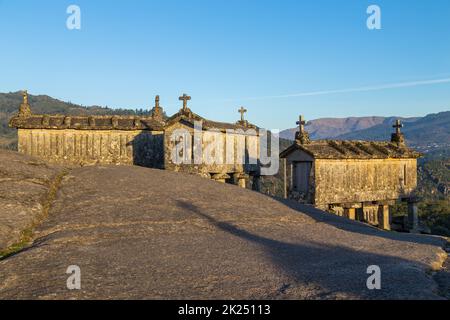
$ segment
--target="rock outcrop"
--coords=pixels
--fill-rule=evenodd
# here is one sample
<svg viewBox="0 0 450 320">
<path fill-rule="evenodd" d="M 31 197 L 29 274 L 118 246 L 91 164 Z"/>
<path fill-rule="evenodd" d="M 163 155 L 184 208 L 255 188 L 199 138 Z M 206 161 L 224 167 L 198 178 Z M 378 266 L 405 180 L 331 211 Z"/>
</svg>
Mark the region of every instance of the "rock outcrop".
<svg viewBox="0 0 450 320">
<path fill-rule="evenodd" d="M 32 245 L 23 250 L 0 261 L 0 299 L 186 299 L 350 299 L 439 299 L 443 296 L 429 271 L 440 267 L 444 259 L 443 238 L 387 232 L 291 202 L 281 202 L 252 191 L 186 174 L 129 166 L 102 166 L 73 169 L 63 177 L 44 221 L 35 228 Z M 3 244 L 15 242 L 21 229 L 27 226 L 41 208 L 40 199 L 49 194 L 48 182 L 61 175 L 62 170 L 14 153 L 1 153 L 0 169 L 1 175 L 0 218 L 2 222 L 1 237 Z M 381 290 L 367 290 L 367 267 L 376 264 L 381 268 Z M 68 290 L 66 269 L 72 265 L 80 266 L 81 273 L 81 290 Z M 3 228 L 4 221 L 8 221 L 8 228 Z"/>
<path fill-rule="evenodd" d="M 13 245 L 18 244 L 23 241 L 24 233 L 30 231 L 34 224 L 38 224 L 45 214 L 46 207 L 51 196 L 51 190 L 58 176 L 63 170 L 61 167 L 49 166 L 43 162 L 34 158 L 22 155 L 13 151 L 0 150 L 0 252 Z"/>
</svg>

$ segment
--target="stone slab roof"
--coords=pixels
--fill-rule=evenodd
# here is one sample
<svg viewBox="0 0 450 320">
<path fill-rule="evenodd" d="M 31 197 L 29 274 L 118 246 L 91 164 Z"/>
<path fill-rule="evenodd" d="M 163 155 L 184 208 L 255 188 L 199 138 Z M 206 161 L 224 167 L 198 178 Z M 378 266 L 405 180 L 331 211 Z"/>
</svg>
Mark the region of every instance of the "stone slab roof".
<svg viewBox="0 0 450 320">
<path fill-rule="evenodd" d="M 188 110 L 186 111 L 181 110 L 172 116 L 165 122 L 159 121 L 151 117 L 127 116 L 110 115 L 104 116 L 77 116 L 55 115 L 37 115 L 33 114 L 26 116 L 17 115 L 10 120 L 9 126 L 20 129 L 57 129 L 61 130 L 65 129 L 88 130 L 146 130 L 163 131 L 165 127 L 169 126 L 177 122 L 184 122 L 193 126 L 195 121 L 202 121 L 203 129 L 216 129 L 223 130 L 232 129 L 234 130 L 241 129 L 245 131 L 249 129 L 259 129 L 254 125 L 247 122 L 244 123 L 238 122 L 236 124 L 212 121 L 204 118 Z"/>
<path fill-rule="evenodd" d="M 317 159 L 376 159 L 399 158 L 419 158 L 421 154 L 407 147 L 400 147 L 393 143 L 382 141 L 369 141 L 337 140 L 316 140 L 306 144 L 301 144 L 296 142 L 284 151 L 280 153 L 280 157 L 284 158 L 296 150 L 301 150 Z"/>
<path fill-rule="evenodd" d="M 202 121 L 203 129 L 212 129 L 227 130 L 229 129 L 234 130 L 238 130 L 240 129 L 245 131 L 249 129 L 253 129 L 258 130 L 258 127 L 248 122 L 243 123 L 240 121 L 234 124 L 232 123 L 218 122 L 209 120 L 202 117 L 196 114 L 189 109 L 185 110 L 181 109 L 181 110 L 169 118 L 166 123 L 166 127 L 178 122 L 184 122 L 189 124 L 193 126 L 195 121 Z"/>
<path fill-rule="evenodd" d="M 76 116 L 54 115 L 31 115 L 29 116 L 16 116 L 11 119 L 9 123 L 10 127 L 13 127 L 21 129 L 56 129 L 99 130 L 150 130 L 159 131 L 164 129 L 164 123 L 157 121 L 151 117 L 125 116 Z"/>
</svg>

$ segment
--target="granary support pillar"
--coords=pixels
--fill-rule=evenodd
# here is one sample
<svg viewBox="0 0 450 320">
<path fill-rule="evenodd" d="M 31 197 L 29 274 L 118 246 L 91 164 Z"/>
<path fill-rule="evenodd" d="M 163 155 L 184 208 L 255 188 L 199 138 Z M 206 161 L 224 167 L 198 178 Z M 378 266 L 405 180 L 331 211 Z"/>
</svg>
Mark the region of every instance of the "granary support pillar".
<svg viewBox="0 0 450 320">
<path fill-rule="evenodd" d="M 228 174 L 224 173 L 217 173 L 219 174 L 214 174 L 212 177 L 212 179 L 218 182 L 222 183 L 226 183 L 226 180 L 231 178 Z"/>
<path fill-rule="evenodd" d="M 352 220 L 355 220 L 356 218 L 356 208 L 352 207 L 349 207 L 344 209 L 344 215 L 347 219 L 348 218 Z"/>
<path fill-rule="evenodd" d="M 287 160 L 285 157 L 283 160 L 283 185 L 284 199 L 287 199 L 288 197 L 287 177 Z"/>
<path fill-rule="evenodd" d="M 361 207 L 356 209 L 356 213 L 357 219 L 358 221 L 365 222 L 365 219 L 363 207 L 361 205 Z"/>
<path fill-rule="evenodd" d="M 363 217 L 363 221 L 372 225 L 378 226 L 379 224 L 379 218 L 378 220 L 379 212 L 379 208 L 378 204 L 375 204 L 371 202 L 364 202 L 366 203 L 362 203 Z"/>
<path fill-rule="evenodd" d="M 408 223 L 409 231 L 412 233 L 418 233 L 419 231 L 419 226 L 418 205 L 418 201 L 415 199 L 409 199 L 408 202 Z"/>
<path fill-rule="evenodd" d="M 289 169 L 290 173 L 289 171 L 290 176 L 289 185 L 289 190 L 292 191 L 294 190 L 294 164 L 291 162 L 289 165 Z"/>
<path fill-rule="evenodd" d="M 379 205 L 378 216 L 378 224 L 379 228 L 386 230 L 390 230 L 390 218 L 389 205 L 385 204 L 381 204 Z"/>
<path fill-rule="evenodd" d="M 246 184 L 249 177 L 248 175 L 242 172 L 238 173 L 236 173 L 234 174 L 234 178 L 235 184 L 242 188 L 246 189 Z"/>
<path fill-rule="evenodd" d="M 259 192 L 261 189 L 261 177 L 258 175 L 253 175 L 252 184 L 252 190 L 257 191 Z"/>
</svg>

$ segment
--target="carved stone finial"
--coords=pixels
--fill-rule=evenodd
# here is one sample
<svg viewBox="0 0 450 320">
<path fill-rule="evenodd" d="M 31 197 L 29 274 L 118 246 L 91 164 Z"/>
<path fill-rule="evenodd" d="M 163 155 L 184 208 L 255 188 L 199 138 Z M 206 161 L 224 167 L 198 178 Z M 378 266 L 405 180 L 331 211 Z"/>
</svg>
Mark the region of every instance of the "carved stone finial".
<svg viewBox="0 0 450 320">
<path fill-rule="evenodd" d="M 133 121 L 133 124 L 135 128 L 139 128 L 141 124 L 141 119 L 139 117 L 135 117 Z"/>
<path fill-rule="evenodd" d="M 406 145 L 405 139 L 403 133 L 401 133 L 401 129 L 403 126 L 400 119 L 397 119 L 394 125 L 393 124 L 393 128 L 395 128 L 396 132 L 391 135 L 391 142 L 395 144 L 399 147 L 407 146 Z"/>
<path fill-rule="evenodd" d="M 72 123 L 72 118 L 70 116 L 66 116 L 66 118 L 65 116 L 63 122 L 66 127 L 70 127 Z"/>
<path fill-rule="evenodd" d="M 306 131 L 304 127 L 306 124 L 306 122 L 302 114 L 299 117 L 299 121 L 298 121 L 295 123 L 299 126 L 299 130 L 300 131 L 296 132 L 295 139 L 298 143 L 302 144 L 306 144 L 310 143 L 310 140 L 308 132 Z"/>
<path fill-rule="evenodd" d="M 28 93 L 25 89 L 22 93 L 23 97 L 23 101 L 19 108 L 19 116 L 22 117 L 30 116 L 32 114 L 28 99 Z"/>
<path fill-rule="evenodd" d="M 23 93 L 23 104 L 28 104 L 28 94 L 27 90 L 24 90 Z"/>
<path fill-rule="evenodd" d="M 93 127 L 97 126 L 96 125 L 95 117 L 93 116 L 89 116 L 88 118 L 88 122 L 89 126 Z"/>
<path fill-rule="evenodd" d="M 48 126 L 50 125 L 50 119 L 49 115 L 44 115 L 42 119 L 42 125 L 47 127 Z"/>
<path fill-rule="evenodd" d="M 111 117 L 111 123 L 113 127 L 113 128 L 117 128 L 119 125 L 119 117 L 115 115 Z"/>
<path fill-rule="evenodd" d="M 159 95 L 156 95 L 155 100 L 155 105 L 152 111 L 152 117 L 156 120 L 162 121 L 163 119 L 163 110 L 161 106 L 160 108 L 160 99 Z"/>
</svg>

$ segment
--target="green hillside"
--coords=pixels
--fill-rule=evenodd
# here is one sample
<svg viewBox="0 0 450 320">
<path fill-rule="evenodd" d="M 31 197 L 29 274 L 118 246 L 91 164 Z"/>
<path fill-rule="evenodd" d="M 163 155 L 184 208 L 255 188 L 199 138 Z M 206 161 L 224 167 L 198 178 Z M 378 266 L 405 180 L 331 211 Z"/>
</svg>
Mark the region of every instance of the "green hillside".
<svg viewBox="0 0 450 320">
<path fill-rule="evenodd" d="M 125 109 L 112 109 L 107 107 L 97 106 L 85 106 L 74 104 L 70 102 L 64 102 L 45 95 L 29 95 L 29 100 L 33 113 L 40 114 L 56 114 L 79 115 L 88 115 L 92 114 L 101 115 L 113 114 L 124 115 L 140 115 L 149 114 L 150 111 L 146 111 L 142 109 L 133 110 Z M 22 100 L 22 92 L 15 92 L 13 93 L 0 93 L 0 148 L 16 149 L 17 141 L 16 130 L 8 127 L 8 121 L 17 112 Z"/>
</svg>

